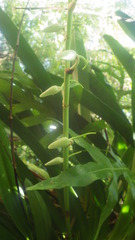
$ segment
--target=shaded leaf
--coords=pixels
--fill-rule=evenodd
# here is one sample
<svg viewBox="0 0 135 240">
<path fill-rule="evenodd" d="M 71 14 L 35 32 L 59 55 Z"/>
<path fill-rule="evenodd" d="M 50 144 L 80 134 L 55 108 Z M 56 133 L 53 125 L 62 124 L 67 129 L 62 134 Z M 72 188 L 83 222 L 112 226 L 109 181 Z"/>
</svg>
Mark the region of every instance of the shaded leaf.
<svg viewBox="0 0 135 240">
<path fill-rule="evenodd" d="M 35 172 L 36 173 L 44 179 L 50 178 L 49 177 L 49 175 L 47 171 L 46 170 L 39 167 L 35 165 L 34 164 L 24 160 L 23 159 L 24 165 L 25 163 L 28 168 L 29 169 L 33 172 Z"/>
<path fill-rule="evenodd" d="M 94 132 L 98 132 L 106 128 L 106 123 L 102 120 L 98 120 L 100 121 L 96 121 L 92 123 L 90 123 L 83 128 L 82 131 L 85 132 L 91 132 L 89 131 Z"/>
<path fill-rule="evenodd" d="M 25 237 L 31 235 L 30 231 L 30 227 L 28 221 L 26 213 L 24 210 L 23 201 L 18 195 L 16 187 L 15 176 L 14 178 L 14 173 L 11 161 L 11 155 L 9 149 L 9 143 L 5 132 L 2 123 L 0 123 L 0 171 L 0 194 L 6 208 L 10 214 L 13 220 L 17 227 L 20 231 Z"/>
<path fill-rule="evenodd" d="M 69 169 L 57 176 L 52 178 L 50 178 L 45 181 L 43 181 L 33 186 L 28 188 L 28 190 L 35 190 L 56 189 L 60 189 L 62 188 L 71 186 L 76 187 L 81 187 L 86 186 L 99 179 L 103 180 L 108 178 L 112 178 L 114 174 L 117 174 L 117 177 L 125 172 L 129 172 L 128 168 L 126 168 L 126 166 L 121 165 L 121 167 L 116 164 L 111 165 L 109 161 L 103 164 L 102 161 L 100 164 L 100 158 L 98 164 L 93 162 L 90 162 L 86 164 L 82 165 L 78 165 Z M 134 183 L 133 177 L 132 175 L 132 179 L 130 175 L 130 180 Z"/>
<path fill-rule="evenodd" d="M 45 150 L 31 131 L 27 128 L 14 116 L 13 115 L 14 121 L 14 130 L 17 135 L 32 149 L 39 159 L 41 159 L 43 162 L 44 163 L 50 159 L 50 157 L 49 152 Z M 1 119 L 8 127 L 9 124 L 9 113 L 7 109 L 1 104 L 0 105 L 0 111 L 2 112 Z M 36 149 L 35 147 L 36 145 Z"/>
<path fill-rule="evenodd" d="M 16 240 L 16 236 L 13 235 L 7 228 L 7 227 L 0 225 L 0 238 L 3 240 L 7 240 L 8 239 L 12 240 Z"/>
<path fill-rule="evenodd" d="M 36 238 L 38 240 L 42 240 L 46 239 L 48 240 L 50 239 L 51 221 L 49 213 L 46 205 L 45 202 L 39 192 L 35 191 L 31 192 L 29 192 L 27 193 L 33 217 L 35 226 Z M 26 186 L 31 186 L 31 183 L 27 178 L 25 182 Z"/>
</svg>

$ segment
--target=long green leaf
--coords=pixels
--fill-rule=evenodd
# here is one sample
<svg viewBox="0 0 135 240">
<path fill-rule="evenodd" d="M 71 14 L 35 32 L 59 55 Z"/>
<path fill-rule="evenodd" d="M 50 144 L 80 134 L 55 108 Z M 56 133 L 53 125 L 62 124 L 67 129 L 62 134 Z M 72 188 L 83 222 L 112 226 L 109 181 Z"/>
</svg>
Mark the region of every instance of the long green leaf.
<svg viewBox="0 0 135 240">
<path fill-rule="evenodd" d="M 32 213 L 34 221 L 35 226 L 36 238 L 38 240 L 45 240 L 43 239 L 49 240 L 50 238 L 51 225 L 51 221 L 49 213 L 46 205 L 45 202 L 39 192 L 35 191 L 31 192 L 28 192 L 28 197 Z M 26 186 L 31 186 L 31 183 L 27 178 L 25 182 Z"/>
<path fill-rule="evenodd" d="M 107 204 L 106 204 L 101 213 L 101 215 L 99 219 L 99 224 L 97 229 L 96 234 L 94 239 L 96 240 L 98 236 L 100 230 L 103 224 L 106 219 L 111 213 L 111 212 L 115 205 L 118 199 L 117 184 L 117 183 L 119 176 L 123 175 L 129 184 L 130 185 L 133 197 L 135 198 L 135 179 L 134 177 L 126 166 L 121 162 L 120 162 L 118 158 L 116 163 L 111 164 L 110 160 L 96 148 L 90 145 L 82 138 L 78 138 L 74 139 L 75 143 L 82 147 L 87 151 L 89 152 L 89 153 L 96 162 L 96 163 L 92 162 L 86 163 L 88 164 L 80 165 L 80 164 L 71 168 L 57 176 L 58 177 L 51 178 L 47 180 L 28 188 L 28 190 L 39 190 L 50 189 L 54 188 L 58 189 L 69 186 L 78 187 L 83 187 L 88 185 L 97 180 L 112 179 L 109 185 L 108 190 Z M 71 131 L 70 132 L 72 137 L 73 137 L 77 136 Z"/>
<path fill-rule="evenodd" d="M 118 198 L 117 185 L 118 177 L 124 174 L 124 176 L 128 175 L 128 179 L 126 176 L 126 178 L 131 186 L 133 191 L 133 195 L 135 199 L 135 180 L 134 176 L 130 175 L 130 172 L 127 167 L 119 164 L 112 164 L 108 166 L 108 163 L 104 164 L 103 165 L 102 160 L 100 164 L 100 157 L 99 160 L 98 164 L 92 162 L 82 165 L 77 165 L 62 173 L 56 177 L 48 179 L 28 188 L 28 190 L 42 190 L 55 188 L 58 189 L 69 186 L 78 187 L 82 187 L 86 186 L 99 179 L 101 180 L 110 179 L 112 178 L 112 181 L 108 189 L 108 193 L 107 202 L 106 206 L 103 209 L 101 215 L 99 219 L 99 224 L 96 232 L 95 239 L 97 239 L 97 237 L 102 226 L 102 225 L 106 219 L 110 214 L 116 203 Z"/>
<path fill-rule="evenodd" d="M 70 194 L 71 206 L 71 211 L 75 217 L 75 232 L 77 232 L 80 237 L 80 239 L 82 239 L 89 240 L 90 238 L 90 233 L 87 219 L 86 214 L 83 208 L 79 198 L 77 198 L 72 194 L 71 196 Z M 74 232 L 74 229 L 73 230 Z"/>
<path fill-rule="evenodd" d="M 33 135 L 31 131 L 24 126 L 15 116 L 14 119 L 14 130 L 25 143 L 34 151 L 38 158 L 42 160 L 44 162 L 50 160 L 51 158 L 49 154 L 41 145 L 36 138 L 37 137 Z M 0 111 L 2 112 L 1 119 L 8 127 L 9 125 L 9 113 L 7 109 L 1 104 L 0 105 Z M 36 145 L 36 149 L 35 147 Z"/>
<path fill-rule="evenodd" d="M 117 178 L 115 174 L 114 173 L 113 180 L 109 186 L 108 189 L 108 193 L 107 202 L 102 211 L 99 219 L 99 222 L 96 232 L 94 239 L 94 240 L 98 239 L 98 236 L 101 228 L 104 222 L 108 217 L 111 214 L 112 210 L 117 202 L 118 201 L 118 197 L 117 182 Z"/>
<path fill-rule="evenodd" d="M 133 144 L 133 139 L 132 128 L 126 117 L 121 113 L 117 111 L 110 106 L 109 107 L 109 103 L 105 103 L 96 96 L 89 91 L 85 89 L 80 86 L 76 86 L 71 92 L 71 100 L 70 98 L 71 103 L 74 102 L 74 104 L 80 103 L 88 109 L 95 113 L 101 117 L 106 121 L 116 130 L 121 133 L 122 136 L 126 139 L 128 143 Z"/>
<path fill-rule="evenodd" d="M 132 80 L 132 109 L 133 125 L 134 133 L 135 131 L 135 99 L 135 61 L 131 54 L 116 40 L 112 37 L 108 35 L 104 35 L 104 38 L 108 44 L 111 48 L 117 58 L 121 63 L 129 75 Z"/>
<path fill-rule="evenodd" d="M 9 239 L 12 240 L 16 240 L 16 236 L 15 236 L 10 232 L 9 231 L 7 228 L 1 225 L 0 226 L 0 239 L 5 240 Z M 22 238 L 20 239 L 22 240 Z"/>
<path fill-rule="evenodd" d="M 86 53 L 82 36 L 81 37 L 81 33 L 78 27 L 75 25 L 72 32 L 72 46 L 70 47 L 76 51 L 78 55 L 83 56 L 86 60 L 87 58 Z M 85 89 L 89 89 L 89 75 L 88 70 L 87 68 L 83 70 L 82 70 L 84 66 L 84 62 L 80 59 L 78 67 L 74 70 L 73 75 L 73 79 L 74 79 L 82 85 Z M 89 118 L 90 113 L 89 113 L 88 109 L 84 108 L 83 106 L 79 106 L 78 109 L 79 114 L 80 114 L 88 121 L 90 121 L 90 116 Z"/>
<path fill-rule="evenodd" d="M 97 67 L 93 66 L 92 68 L 95 72 L 96 75 L 94 75 L 91 71 L 89 74 L 89 81 L 90 89 L 94 95 L 95 95 L 106 104 L 119 114 L 126 120 L 126 117 L 119 105 L 116 99 L 116 97 L 113 91 L 113 88 L 108 84 L 106 79 L 105 78 L 103 74 Z"/>
<path fill-rule="evenodd" d="M 2 206 L 0 206 L 0 213 L 1 211 L 0 218 L 0 239 L 5 240 L 14 238 L 12 239 L 16 240 L 17 239 L 22 240 L 26 240 L 26 239 L 17 228 L 13 222 L 11 218 L 7 213 L 4 207 Z M 10 237 L 8 237 L 8 234 L 10 234 Z M 1 203 L 0 205 L 2 205 Z"/>
<path fill-rule="evenodd" d="M 47 207 L 47 209 L 50 215 L 51 219 L 53 223 L 53 226 L 55 226 L 53 230 L 57 232 L 65 232 L 66 230 L 65 222 L 63 221 L 63 217 L 60 208 L 56 208 L 53 201 L 51 201 L 50 196 L 46 191 L 42 192 L 44 191 L 40 192 L 42 198 Z M 28 179 L 32 184 L 36 184 L 37 183 L 37 179 L 35 179 L 34 175 L 29 171 L 21 160 L 16 156 L 17 168 L 19 175 L 20 178 L 23 183 L 25 183 L 25 180 Z M 53 239 L 55 239 L 54 237 Z M 79 209 L 78 210 L 79 212 Z"/>
<path fill-rule="evenodd" d="M 46 85 L 47 89 L 51 84 L 52 86 L 52 78 L 54 78 L 54 75 L 50 73 L 45 71 L 42 65 L 39 60 L 26 41 L 22 35 L 20 37 L 20 41 L 19 46 L 18 55 L 26 67 L 28 72 L 31 74 L 34 79 L 34 80 L 39 87 L 45 87 Z M 12 47 L 14 49 L 15 49 L 17 37 L 17 34 L 18 30 L 14 24 L 5 12 L 0 8 L 0 29 L 4 35 L 8 42 Z M 61 79 L 60 78 L 55 76 L 55 82 L 59 81 Z"/>
<path fill-rule="evenodd" d="M 20 40 L 18 52 L 18 55 L 21 60 L 25 66 L 27 70 L 28 73 L 32 76 L 34 81 L 38 87 L 44 90 L 51 86 L 55 83 L 56 85 L 60 85 L 62 84 L 62 80 L 61 78 L 46 71 L 36 55 L 31 48 L 27 42 L 21 34 L 20 36 Z M 4 11 L 0 8 L 0 29 L 10 45 L 15 51 L 18 30 L 15 25 Z M 57 103 L 57 109 L 52 107 L 54 100 L 53 98 L 48 98 L 47 102 L 50 106 L 50 108 L 53 108 L 53 112 L 59 112 L 59 116 L 61 116 L 61 99 L 59 96 L 55 96 L 55 100 Z"/>
<path fill-rule="evenodd" d="M 31 235 L 28 221 L 26 213 L 23 206 L 23 202 L 19 197 L 17 193 L 16 185 L 14 175 L 13 168 L 11 162 L 11 155 L 9 149 L 9 143 L 3 127 L 2 123 L 0 123 L 0 171 L 0 194 L 4 203 L 4 204 L 12 218 L 14 222 L 23 235 L 26 237 Z"/>
<path fill-rule="evenodd" d="M 134 41 L 135 41 L 135 22 L 132 18 L 121 11 L 119 10 L 120 11 L 116 11 L 116 15 L 122 18 L 119 20 L 118 21 L 119 24 L 126 34 Z"/>
<path fill-rule="evenodd" d="M 121 167 L 120 167 L 115 164 L 111 165 L 106 162 L 107 163 L 103 165 L 103 163 L 98 162 L 98 164 L 93 162 L 90 162 L 83 165 L 78 164 L 80 165 L 75 166 L 55 177 L 47 179 L 46 181 L 43 181 L 33 186 L 28 188 L 28 190 L 35 190 L 56 189 L 60 189 L 62 188 L 71 186 L 76 187 L 81 187 L 86 186 L 99 179 L 103 180 L 108 178 L 112 178 L 114 173 L 118 176 L 122 174 L 124 173 L 122 172 L 128 173 L 129 171 L 127 167 L 122 165 Z M 132 175 L 131 181 L 134 183 L 134 180 Z"/>
<path fill-rule="evenodd" d="M 41 64 L 36 56 L 33 52 L 32 50 L 23 37 L 21 36 L 20 40 L 20 44 L 18 54 L 21 59 L 26 67 L 28 68 L 30 73 L 33 77 L 36 84 L 43 89 L 48 87 L 53 84 L 61 84 L 62 80 L 56 76 L 48 73 L 44 70 Z M 118 117 L 118 123 L 116 123 L 116 118 L 117 120 L 116 114 L 112 112 L 112 109 L 103 105 L 102 101 L 96 98 L 91 93 L 87 94 L 87 89 L 82 92 L 84 93 L 81 99 L 80 103 L 103 118 L 115 128 L 126 138 L 128 142 L 132 144 L 132 131 L 130 128 L 129 124 L 122 121 L 121 117 Z M 4 35 L 13 48 L 15 48 L 15 43 L 16 41 L 15 37 L 17 34 L 17 29 L 15 26 L 7 16 L 1 9 L 0 11 L 0 28 L 2 31 Z M 48 105 L 49 105 L 51 110 L 52 108 L 56 113 L 59 120 L 61 116 L 61 97 L 57 96 L 54 102 L 54 98 L 48 99 L 46 104 L 46 101 L 45 104 L 45 110 Z M 77 87 L 76 90 L 74 89 L 76 93 L 73 98 L 74 99 L 71 98 L 72 102 L 74 101 L 76 96 L 78 92 Z M 19 109 L 14 108 L 18 111 L 19 111 L 23 108 Z M 26 100 L 26 104 L 28 104 L 27 98 Z M 54 105 L 58 107 L 54 109 Z M 21 108 L 21 105 L 17 106 Z M 88 95 L 86 98 L 85 94 Z M 106 103 L 109 102 L 108 100 Z M 47 81 L 44 80 L 47 79 Z M 87 100 L 90 99 L 90 101 Z M 125 133 L 127 132 L 128 134 Z"/>
</svg>

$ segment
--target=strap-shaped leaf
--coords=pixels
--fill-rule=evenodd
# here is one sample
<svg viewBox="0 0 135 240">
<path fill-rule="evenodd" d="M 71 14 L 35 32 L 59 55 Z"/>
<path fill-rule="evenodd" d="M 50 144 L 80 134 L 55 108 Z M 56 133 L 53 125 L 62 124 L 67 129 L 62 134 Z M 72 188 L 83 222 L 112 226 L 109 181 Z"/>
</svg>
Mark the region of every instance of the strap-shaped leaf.
<svg viewBox="0 0 135 240">
<path fill-rule="evenodd" d="M 0 219 L 0 239 L 5 240 L 9 239 L 13 240 L 20 239 L 18 240 L 23 240 L 26 238 L 20 233 L 22 232 L 19 232 L 16 226 L 13 222 L 11 218 L 7 213 L 6 215 L 5 207 L 4 209 L 3 204 L 0 204 L 0 212 L 1 210 Z"/>
<path fill-rule="evenodd" d="M 126 71 L 129 75 L 132 81 L 132 109 L 133 125 L 134 133 L 135 131 L 135 61 L 132 55 L 116 40 L 112 37 L 108 35 L 104 35 L 104 38 L 108 44 L 111 48 L 117 58 L 121 63 L 125 69 Z"/>
<path fill-rule="evenodd" d="M 74 102 L 74 104 L 80 103 L 88 109 L 95 113 L 101 117 L 106 121 L 116 130 L 126 139 L 128 143 L 133 144 L 132 128 L 125 115 L 124 115 L 118 111 L 117 111 L 110 106 L 109 105 L 109 99 L 106 103 L 89 91 L 85 89 L 80 86 L 77 86 L 73 88 L 71 92 L 71 100 L 70 98 L 71 103 Z"/>
<path fill-rule="evenodd" d="M 31 209 L 34 221 L 36 235 L 36 239 L 39 240 L 44 240 L 44 239 L 48 240 L 50 239 L 51 229 L 51 219 L 46 205 L 45 202 L 39 192 L 35 191 L 31 192 L 28 192 L 28 196 Z M 32 183 L 31 183 L 27 178 L 25 182 L 26 186 L 31 186 Z"/>
<path fill-rule="evenodd" d="M 133 143 L 132 136 L 132 130 L 129 122 L 119 105 L 117 101 L 114 93 L 111 87 L 107 83 L 104 76 L 103 75 L 98 73 L 99 69 L 93 66 L 94 70 L 95 70 L 95 74 L 94 74 L 90 71 L 88 67 L 83 72 L 82 67 L 82 66 L 83 65 L 79 64 L 78 69 L 78 73 L 77 75 L 77 70 L 75 70 L 74 75 L 75 79 L 81 83 L 84 88 L 81 88 L 81 86 L 76 87 L 76 89 L 71 90 L 71 104 L 73 101 L 75 106 L 75 102 L 77 102 L 81 104 L 80 110 L 80 114 L 89 121 L 89 110 L 95 113 L 101 117 L 110 124 L 116 130 L 122 134 L 128 142 Z M 72 40 L 72 49 L 73 49 L 80 55 L 81 55 L 86 58 L 86 52 L 84 46 L 83 40 L 80 32 L 77 26 L 73 29 Z M 128 137 L 125 132 L 125 128 L 128 129 Z M 85 109 L 81 106 L 84 105 Z M 90 89 L 91 92 L 87 91 Z"/>
<path fill-rule="evenodd" d="M 18 52 L 18 55 L 21 60 L 25 66 L 28 72 L 30 73 L 34 80 L 38 87 L 39 86 L 41 88 L 46 88 L 50 87 L 53 83 L 52 80 L 55 79 L 55 84 L 60 83 L 61 79 L 61 78 L 50 73 L 45 71 L 45 70 L 38 58 L 29 45 L 22 35 L 20 35 L 20 40 Z M 0 29 L 4 35 L 8 42 L 12 47 L 14 50 L 16 45 L 17 34 L 18 30 L 14 24 L 5 12 L 0 8 Z M 34 62 L 33 60 L 34 58 Z"/>
<path fill-rule="evenodd" d="M 14 118 L 14 130 L 25 143 L 34 151 L 38 158 L 42 160 L 45 164 L 45 160 L 47 162 L 50 158 L 49 152 L 44 149 L 33 134 L 32 135 L 32 131 L 31 131 L 27 128 L 15 117 Z M 2 113 L 1 120 L 7 125 L 9 125 L 9 114 L 8 110 L 1 104 L 0 105 L 0 110 Z M 35 147 L 36 145 L 36 149 Z"/>
<path fill-rule="evenodd" d="M 8 230 L 6 226 L 0 225 L 0 238 L 3 240 L 7 240 L 8 239 L 12 240 L 16 240 L 16 236 L 15 236 Z M 21 237 L 20 240 L 23 240 Z"/>
<path fill-rule="evenodd" d="M 109 186 L 108 189 L 108 193 L 107 202 L 105 206 L 102 211 L 101 215 L 99 219 L 99 224 L 97 229 L 96 234 L 94 239 L 96 240 L 103 223 L 111 213 L 118 199 L 117 184 L 118 180 L 121 175 L 123 175 L 128 182 L 131 188 L 132 194 L 132 195 L 135 199 L 135 178 L 127 167 L 121 162 L 120 161 L 113 164 L 111 164 L 110 160 L 106 157 L 99 151 L 94 147 L 93 146 L 93 151 L 91 152 L 91 147 L 89 151 L 90 152 L 92 156 L 92 157 L 96 159 L 97 163 L 93 162 L 90 162 L 86 164 L 82 165 L 80 165 L 80 164 L 69 169 L 57 176 L 52 178 L 48 179 L 28 188 L 28 190 L 35 190 L 56 189 L 60 189 L 62 188 L 71 186 L 76 187 L 83 187 L 88 185 L 92 183 L 97 180 L 105 180 L 110 179 L 110 181 L 108 181 Z M 87 145 L 86 148 L 84 149 L 87 149 Z"/>
<path fill-rule="evenodd" d="M 87 59 L 86 53 L 83 40 L 81 34 L 81 33 L 78 27 L 76 25 L 73 29 L 72 34 L 72 44 L 71 46 L 73 50 L 77 52 L 77 54 L 83 57 L 85 58 L 83 59 Z M 84 64 L 84 63 L 80 57 L 80 59 L 79 64 L 77 68 L 76 67 L 73 73 L 73 78 L 83 86 L 84 88 L 89 89 L 89 83 L 88 70 L 87 68 L 83 70 Z M 79 106 L 78 112 L 87 120 L 89 121 L 89 118 L 90 112 L 82 106 Z"/>
<path fill-rule="evenodd" d="M 135 22 L 131 17 L 127 15 L 123 12 L 119 10 L 120 11 L 116 11 L 116 15 L 122 18 L 119 20 L 118 21 L 119 24 L 126 34 L 134 41 L 135 41 Z"/>
<path fill-rule="evenodd" d="M 14 174 L 12 165 L 11 160 L 11 155 L 9 149 L 9 143 L 5 132 L 2 123 L 0 123 L 0 194 L 6 208 L 10 214 L 13 220 L 17 227 L 20 231 L 25 237 L 30 236 L 30 226 L 27 217 L 26 213 L 23 206 L 23 200 L 19 198 L 17 192 Z"/>
</svg>

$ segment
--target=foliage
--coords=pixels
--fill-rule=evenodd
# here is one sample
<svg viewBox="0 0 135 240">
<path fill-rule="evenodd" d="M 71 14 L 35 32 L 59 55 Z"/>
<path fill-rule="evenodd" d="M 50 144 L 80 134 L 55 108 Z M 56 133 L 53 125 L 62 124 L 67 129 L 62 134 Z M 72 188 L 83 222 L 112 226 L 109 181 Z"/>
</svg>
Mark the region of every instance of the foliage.
<svg viewBox="0 0 135 240">
<path fill-rule="evenodd" d="M 113 72 L 108 70 L 105 76 L 103 68 L 90 63 L 83 71 L 84 63 L 80 58 L 78 66 L 73 73 L 73 79 L 77 81 L 70 82 L 70 121 L 69 138 L 72 143 L 69 149 L 69 168 L 63 171 L 61 165 L 47 166 L 43 165 L 58 156 L 62 157 L 62 148 L 54 149 L 48 149 L 49 144 L 62 137 L 63 132 L 62 107 L 62 96 L 60 92 L 53 96 L 48 96 L 42 99 L 38 96 L 43 92 L 54 85 L 61 86 L 64 78 L 45 70 L 35 53 L 21 34 L 19 46 L 18 56 L 26 70 L 21 68 L 18 60 L 15 68 L 13 100 L 13 120 L 14 138 L 17 139 L 15 153 L 19 186 L 19 192 L 17 189 L 10 151 L 9 118 L 9 96 L 11 72 L 2 68 L 0 74 L 0 109 L 1 113 L 0 138 L 0 194 L 1 198 L 0 205 L 1 212 L 0 221 L 0 239 L 63 239 L 68 238 L 66 220 L 64 214 L 63 188 L 68 187 L 70 199 L 70 211 L 72 239 L 88 239 L 92 240 L 101 239 L 134 239 L 134 201 L 135 197 L 134 154 L 134 142 L 135 120 L 134 104 L 135 100 L 134 71 L 135 60 L 129 52 L 119 42 L 109 35 L 104 35 L 105 40 L 119 62 L 117 69 L 122 74 L 119 78 L 114 73 L 113 78 L 118 79 L 123 90 L 123 72 L 128 74 L 132 82 L 131 100 L 132 116 L 132 123 L 128 120 L 119 103 L 118 95 L 115 95 L 115 89 L 108 84 L 107 79 Z M 0 29 L 10 45 L 15 50 L 18 30 L 6 13 L 0 9 Z M 86 53 L 83 41 L 81 37 L 79 27 L 75 25 L 73 29 L 72 48 L 77 54 L 86 58 Z M 127 21 L 130 17 L 125 18 L 124 13 L 120 13 L 122 18 L 118 22 L 126 33 L 133 38 L 135 37 L 134 30 L 134 21 Z M 32 161 L 24 154 L 22 158 L 20 153 L 23 145 L 28 146 L 29 152 L 32 156 Z M 110 63 L 106 64 L 103 60 L 103 65 L 107 65 L 108 69 L 116 68 Z M 129 27 L 127 32 L 127 23 Z"/>
</svg>

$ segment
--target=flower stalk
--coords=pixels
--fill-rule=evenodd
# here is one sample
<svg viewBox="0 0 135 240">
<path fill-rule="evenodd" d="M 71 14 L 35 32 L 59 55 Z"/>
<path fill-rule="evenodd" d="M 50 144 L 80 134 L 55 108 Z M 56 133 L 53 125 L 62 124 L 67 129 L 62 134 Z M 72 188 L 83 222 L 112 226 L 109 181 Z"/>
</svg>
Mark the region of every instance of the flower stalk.
<svg viewBox="0 0 135 240">
<path fill-rule="evenodd" d="M 68 74 L 65 70 L 70 68 L 70 61 L 66 61 L 65 68 L 64 79 L 64 83 L 63 102 L 63 136 L 69 138 L 69 107 L 70 89 L 70 74 Z M 68 0 L 68 12 L 67 27 L 66 46 L 66 50 L 70 50 L 71 46 L 72 27 L 72 21 L 73 11 L 75 7 L 77 0 L 72 0 L 74 1 Z M 65 188 L 64 189 L 64 200 L 65 212 L 65 216 L 68 234 L 68 236 L 70 240 L 72 239 L 70 223 L 70 209 L 69 192 L 69 188 L 67 187 Z M 67 147 L 63 147 L 63 160 L 64 158 L 63 165 L 63 171 L 65 171 L 69 166 L 69 148 Z"/>
</svg>

